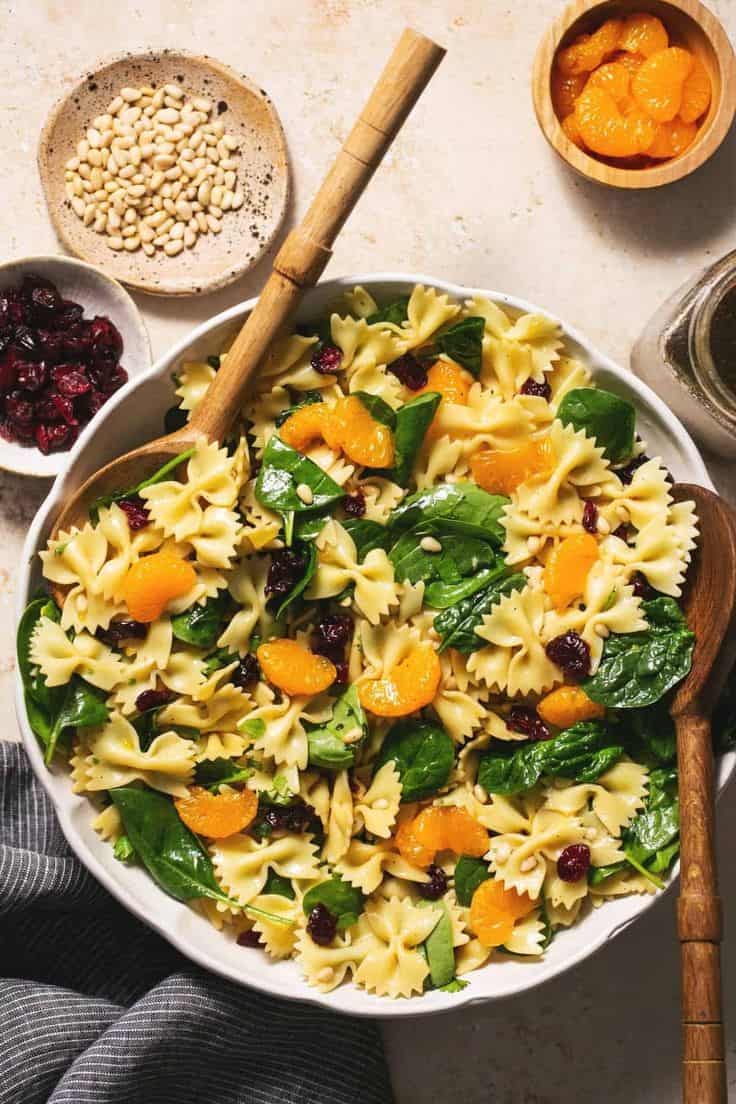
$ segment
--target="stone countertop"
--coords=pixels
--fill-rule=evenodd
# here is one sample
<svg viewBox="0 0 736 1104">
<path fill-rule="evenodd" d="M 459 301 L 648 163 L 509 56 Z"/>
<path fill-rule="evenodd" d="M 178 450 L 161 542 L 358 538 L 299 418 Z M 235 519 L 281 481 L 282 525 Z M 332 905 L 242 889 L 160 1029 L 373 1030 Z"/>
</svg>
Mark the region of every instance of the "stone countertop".
<svg viewBox="0 0 736 1104">
<path fill-rule="evenodd" d="M 631 345 L 654 310 L 685 278 L 735 246 L 736 142 L 733 133 L 710 163 L 689 179 L 655 192 L 627 193 L 601 189 L 575 176 L 557 160 L 538 131 L 530 101 L 529 78 L 536 43 L 560 6 L 552 0 L 290 0 L 277 2 L 163 0 L 147 5 L 95 0 L 0 0 L 0 257 L 57 251 L 34 164 L 37 135 L 54 100 L 103 55 L 172 45 L 215 56 L 249 75 L 272 96 L 285 125 L 294 171 L 293 219 L 302 212 L 404 23 L 416 26 L 448 46 L 448 56 L 340 238 L 328 274 L 389 270 L 434 274 L 462 283 L 505 290 L 536 302 L 585 332 L 599 348 L 625 365 Z M 678 957 L 674 934 L 673 894 L 589 962 L 525 996 L 443 1017 L 386 1022 L 385 1034 L 398 1103 L 560 1104 L 591 1099 L 613 1104 L 674 1104 L 679 1100 Z M 0 737 L 18 738 L 12 700 L 14 666 L 12 612 L 15 574 L 22 540 L 35 510 L 49 488 L 42 482 L 0 474 Z M 193 325 L 257 291 L 267 272 L 266 260 L 245 279 L 221 293 L 188 301 L 138 297 L 158 356 Z M 725 849 L 736 832 L 732 790 L 719 808 L 724 899 L 736 904 L 736 870 Z M 736 1095 L 736 989 L 732 977 L 725 990 L 733 1091 Z M 710 0 L 732 36 L 736 31 L 734 0 Z M 714 469 L 722 490 L 733 493 L 723 463 Z"/>
</svg>

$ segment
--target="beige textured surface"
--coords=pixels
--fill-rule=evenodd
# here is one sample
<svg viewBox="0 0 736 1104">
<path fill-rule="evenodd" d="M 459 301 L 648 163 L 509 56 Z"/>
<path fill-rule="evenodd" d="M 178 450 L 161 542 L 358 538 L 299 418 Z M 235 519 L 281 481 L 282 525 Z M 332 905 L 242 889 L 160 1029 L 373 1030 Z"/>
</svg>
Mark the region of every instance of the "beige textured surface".
<svg viewBox="0 0 736 1104">
<path fill-rule="evenodd" d="M 553 0 L 255 0 L 170 0 L 128 5 L 110 0 L 0 0 L 0 256 L 49 251 L 55 247 L 34 165 L 34 144 L 48 108 L 84 66 L 112 50 L 173 46 L 211 53 L 249 75 L 270 93 L 283 119 L 295 171 L 295 209 L 301 212 L 403 24 L 409 22 L 447 45 L 450 52 L 391 155 L 343 232 L 328 273 L 405 269 L 514 292 L 547 307 L 586 332 L 601 349 L 626 364 L 630 346 L 655 307 L 692 272 L 735 246 L 736 141 L 732 134 L 714 160 L 692 178 L 658 193 L 610 193 L 575 177 L 559 163 L 537 130 L 530 102 L 529 75 L 537 40 L 559 7 Z M 614 1104 L 674 1104 L 678 1099 L 678 971 L 671 898 L 594 960 L 529 996 L 451 1017 L 389 1025 L 386 1033 L 398 1104 L 568 1104 L 589 1099 Z M 0 735 L 14 737 L 12 619 L 14 575 L 23 534 L 46 489 L 37 482 L 0 475 Z M 247 279 L 220 293 L 184 303 L 140 298 L 157 354 L 201 319 L 255 292 L 265 272 L 262 264 Z M 732 791 L 720 808 L 724 897 L 736 907 L 736 871 L 727 847 L 736 831 Z M 726 984 L 732 1079 L 736 1074 L 736 984 Z M 712 0 L 732 36 L 736 31 L 736 1 Z"/>
</svg>

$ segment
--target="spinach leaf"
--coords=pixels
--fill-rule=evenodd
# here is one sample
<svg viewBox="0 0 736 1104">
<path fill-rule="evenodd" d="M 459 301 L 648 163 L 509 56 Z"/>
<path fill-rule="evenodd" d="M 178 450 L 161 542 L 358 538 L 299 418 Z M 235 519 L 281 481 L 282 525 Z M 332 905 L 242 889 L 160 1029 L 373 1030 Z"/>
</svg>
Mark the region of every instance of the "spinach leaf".
<svg viewBox="0 0 736 1104">
<path fill-rule="evenodd" d="M 632 404 L 616 395 L 601 388 L 576 388 L 567 393 L 560 404 L 557 416 L 562 423 L 571 425 L 576 431 L 583 429 L 588 437 L 594 438 L 598 447 L 602 447 L 604 457 L 613 463 L 622 462 L 631 456 L 634 444 L 636 412 Z"/>
<path fill-rule="evenodd" d="M 194 898 L 207 897 L 231 905 L 238 905 L 224 894 L 217 883 L 210 857 L 198 839 L 181 821 L 171 799 L 155 791 L 127 786 L 109 790 L 110 796 L 120 813 L 124 828 L 138 857 L 161 888 L 177 900 L 186 901 Z"/>
<path fill-rule="evenodd" d="M 231 785 L 247 781 L 254 773 L 252 768 L 239 766 L 231 760 L 222 757 L 211 760 L 204 760 L 197 763 L 195 770 L 195 779 L 198 784 L 207 788 L 216 794 L 222 784 Z"/>
<path fill-rule="evenodd" d="M 508 795 L 524 793 L 533 787 L 543 775 L 568 778 L 578 782 L 592 782 L 612 766 L 624 753 L 624 747 L 611 744 L 612 738 L 606 726 L 598 722 L 579 722 L 551 739 L 516 745 L 516 750 L 510 751 L 503 745 L 491 750 L 480 758 L 478 781 L 488 793 Z"/>
<path fill-rule="evenodd" d="M 480 374 L 482 363 L 482 346 L 485 324 L 483 317 L 472 316 L 463 319 L 445 331 L 436 338 L 434 344 L 425 354 L 433 356 L 443 353 L 452 360 L 468 370 L 477 378 Z"/>
<path fill-rule="evenodd" d="M 652 876 L 668 870 L 679 850 L 679 804 L 677 792 L 677 771 L 673 768 L 661 768 L 649 774 L 649 792 L 644 810 L 639 813 L 622 833 L 624 852 L 629 863 L 660 887 L 661 880 Z"/>
<path fill-rule="evenodd" d="M 142 712 L 132 719 L 131 723 L 138 735 L 139 742 L 139 746 L 142 752 L 148 751 L 153 741 L 159 733 L 157 725 L 157 718 L 160 711 L 165 705 L 159 705 Z"/>
<path fill-rule="evenodd" d="M 357 397 L 374 420 L 389 428 L 393 434 L 396 429 L 396 415 L 392 407 L 379 396 L 363 391 L 357 391 L 352 393 L 352 397 Z"/>
<path fill-rule="evenodd" d="M 265 885 L 262 891 L 263 895 L 272 894 L 285 897 L 290 900 L 294 900 L 296 895 L 292 883 L 290 879 L 277 874 L 271 869 L 269 869 Z"/>
<path fill-rule="evenodd" d="M 623 724 L 630 723 L 630 736 L 625 740 L 629 755 L 634 759 L 650 763 L 666 765 L 673 762 L 676 757 L 676 735 L 674 723 L 670 715 L 668 701 L 664 699 L 646 708 L 627 711 Z"/>
<path fill-rule="evenodd" d="M 526 584 L 526 578 L 521 572 L 500 578 L 484 579 L 484 589 L 460 600 L 456 605 L 445 610 L 434 619 L 434 627 L 440 638 L 439 653 L 451 646 L 467 656 L 484 644 L 474 631 L 482 622 L 483 618 L 502 597 L 511 593 L 515 590 L 520 591 Z"/>
<path fill-rule="evenodd" d="M 486 863 L 481 859 L 461 855 L 457 862 L 454 875 L 456 897 L 459 904 L 464 907 L 470 906 L 474 892 L 483 881 L 491 879 L 492 875 Z"/>
<path fill-rule="evenodd" d="M 590 698 L 606 706 L 623 709 L 633 709 L 651 705 L 658 701 L 690 671 L 695 638 L 688 628 L 683 614 L 675 601 L 667 596 L 643 603 L 643 611 L 648 623 L 647 629 L 638 633 L 612 634 L 606 639 L 600 664 L 596 674 L 584 681 L 583 688 Z"/>
<path fill-rule="evenodd" d="M 608 879 L 626 868 L 627 864 L 624 860 L 605 867 L 590 867 L 588 873 L 588 883 L 593 886 L 598 886 Z"/>
<path fill-rule="evenodd" d="M 455 976 L 455 963 L 452 922 L 448 908 L 442 900 L 435 901 L 423 900 L 419 902 L 419 907 L 432 908 L 438 913 L 438 921 L 422 945 L 429 969 L 429 979 L 432 988 L 438 988 L 451 983 Z"/>
<path fill-rule="evenodd" d="M 355 543 L 358 558 L 361 562 L 373 548 L 381 548 L 388 551 L 392 541 L 390 529 L 378 522 L 362 518 L 357 519 L 347 518 L 340 522 Z"/>
<path fill-rule="evenodd" d="M 303 908 L 305 915 L 309 915 L 316 905 L 323 904 L 337 920 L 338 930 L 342 931 L 356 923 L 364 908 L 365 899 L 361 891 L 343 880 L 338 875 L 313 887 L 303 897 Z"/>
<path fill-rule="evenodd" d="M 486 540 L 500 548 L 505 539 L 505 531 L 500 523 L 500 519 L 509 499 L 503 496 L 489 494 L 473 483 L 460 482 L 449 484 L 443 484 L 416 492 L 408 497 L 392 511 L 388 524 L 394 534 L 400 534 L 419 525 L 441 523 L 444 532 L 451 531 Z"/>
<path fill-rule="evenodd" d="M 468 981 L 458 977 L 454 977 L 451 981 L 446 984 L 439 987 L 439 991 L 450 993 L 455 993 L 460 992 L 466 988 L 470 984 Z"/>
<path fill-rule="evenodd" d="M 353 765 L 355 761 L 355 752 L 367 735 L 367 720 L 359 700 L 356 685 L 350 685 L 335 702 L 331 719 L 322 726 L 314 728 L 307 733 L 310 765 L 326 769 L 341 770 Z M 359 735 L 349 743 L 345 743 L 345 736 L 350 733 L 355 736 L 357 728 Z"/>
<path fill-rule="evenodd" d="M 336 483 L 315 463 L 284 443 L 276 433 L 269 440 L 263 455 L 262 465 L 257 478 L 255 491 L 258 501 L 263 505 L 281 514 L 284 520 L 286 543 L 290 545 L 293 538 L 294 516 L 305 513 L 311 515 L 324 513 L 345 495 L 343 489 Z M 307 506 L 298 495 L 296 488 L 303 484 L 312 491 L 313 499 Z"/>
<path fill-rule="evenodd" d="M 297 332 L 300 336 L 309 337 L 317 337 L 320 344 L 332 344 L 331 323 L 330 316 L 311 322 L 302 323 L 297 326 Z"/>
<path fill-rule="evenodd" d="M 106 703 L 107 693 L 93 686 L 76 674 L 64 688 L 57 711 L 52 717 L 52 725 L 47 739 L 44 759 L 47 765 L 51 762 L 59 741 L 66 730 L 99 725 L 105 723 L 109 716 L 109 709 Z"/>
<path fill-rule="evenodd" d="M 392 323 L 396 325 L 401 325 L 408 317 L 407 308 L 408 310 L 409 297 L 402 297 L 382 307 L 366 318 L 367 325 L 371 325 L 382 322 Z"/>
<path fill-rule="evenodd" d="M 177 639 L 200 648 L 208 648 L 214 645 L 221 633 L 223 624 L 230 601 L 228 592 L 223 590 L 207 600 L 203 605 L 196 604 L 187 610 L 171 618 L 173 636 Z"/>
<path fill-rule="evenodd" d="M 388 761 L 394 761 L 402 786 L 401 802 L 411 802 L 423 799 L 432 795 L 447 782 L 454 762 L 454 746 L 451 738 L 440 725 L 408 719 L 399 722 L 392 727 L 385 739 L 375 762 L 375 773 Z"/>
<path fill-rule="evenodd" d="M 230 651 L 227 647 L 223 647 L 217 649 L 204 659 L 203 673 L 206 679 L 216 671 L 238 660 L 239 655 Z M 253 645 L 253 638 L 251 638 L 251 645 Z"/>
<path fill-rule="evenodd" d="M 286 610 L 300 598 L 309 585 L 316 571 L 318 559 L 316 545 L 312 542 L 305 543 L 300 541 L 294 544 L 295 549 L 302 553 L 304 560 L 304 567 L 300 577 L 292 588 L 284 597 L 276 609 L 275 616 L 277 620 L 282 618 Z"/>
<path fill-rule="evenodd" d="M 415 583 L 422 581 L 426 582 L 425 603 L 436 608 L 443 609 L 456 603 L 505 573 L 505 564 L 488 541 L 462 534 L 443 531 L 441 522 L 421 526 L 402 535 L 390 551 L 389 555 L 397 581 Z M 423 537 L 430 535 L 441 543 L 440 552 L 428 552 L 423 549 L 421 543 Z"/>
<path fill-rule="evenodd" d="M 49 688 L 41 672 L 32 664 L 30 656 L 31 639 L 42 615 L 56 622 L 60 621 L 60 612 L 53 600 L 44 595 L 39 595 L 28 604 L 20 620 L 17 632 L 17 662 L 23 685 L 26 708 L 31 728 L 45 747 L 47 747 L 53 723 L 52 716 L 57 710 L 64 691 L 63 687 Z"/>
<path fill-rule="evenodd" d="M 132 844 L 128 836 L 124 834 L 119 836 L 113 847 L 113 853 L 115 858 L 119 861 L 126 863 L 131 861 L 135 857 L 135 852 Z"/>
<path fill-rule="evenodd" d="M 322 530 L 327 520 L 324 516 L 311 516 L 307 514 L 302 514 L 294 518 L 293 527 L 293 535 L 294 539 L 299 540 L 305 543 L 315 540 Z"/>
<path fill-rule="evenodd" d="M 89 516 L 96 525 L 99 519 L 99 510 L 110 506 L 115 502 L 140 494 L 143 489 L 164 481 L 175 472 L 177 468 L 191 458 L 196 449 L 192 448 L 174 457 L 149 477 L 132 487 L 101 496 L 94 500 L 89 509 Z"/>
<path fill-rule="evenodd" d="M 426 433 L 441 401 L 441 394 L 434 392 L 425 392 L 401 406 L 396 413 L 396 426 L 394 436 L 394 467 L 386 472 L 387 477 L 400 486 L 406 487 L 411 477 L 416 458 L 422 447 Z"/>
</svg>

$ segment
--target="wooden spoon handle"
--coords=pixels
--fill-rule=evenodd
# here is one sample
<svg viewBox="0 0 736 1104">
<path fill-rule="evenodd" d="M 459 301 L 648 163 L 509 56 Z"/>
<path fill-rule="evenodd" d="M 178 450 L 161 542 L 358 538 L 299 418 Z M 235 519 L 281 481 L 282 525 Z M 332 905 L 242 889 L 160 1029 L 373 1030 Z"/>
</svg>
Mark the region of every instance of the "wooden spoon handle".
<svg viewBox="0 0 736 1104">
<path fill-rule="evenodd" d="M 241 330 L 186 432 L 204 433 L 209 439 L 222 439 L 246 396 L 250 377 L 274 338 L 292 313 L 304 289 L 316 283 L 331 255 L 331 248 L 340 230 L 400 128 L 444 56 L 445 50 L 421 34 L 407 28 L 403 33 L 358 119 L 328 173 L 300 226 L 290 234 L 275 259 L 273 271 L 263 289 L 257 304 Z"/>
<path fill-rule="evenodd" d="M 678 929 L 681 946 L 683 1043 L 683 1099 L 686 1104 L 726 1104 L 727 1093 L 721 1001 L 720 944 L 722 933 L 722 910 L 718 892 L 714 832 L 714 771 L 710 720 L 693 712 L 675 717 L 678 750 L 681 852 L 680 896 L 678 903 Z"/>
</svg>

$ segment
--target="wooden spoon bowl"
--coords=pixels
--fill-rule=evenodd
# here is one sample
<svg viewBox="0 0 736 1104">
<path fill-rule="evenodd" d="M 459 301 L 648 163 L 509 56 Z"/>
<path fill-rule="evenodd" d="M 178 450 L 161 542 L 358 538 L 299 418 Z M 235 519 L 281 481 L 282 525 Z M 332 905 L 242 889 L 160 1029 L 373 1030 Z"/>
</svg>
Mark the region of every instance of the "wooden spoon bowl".
<svg viewBox="0 0 736 1104">
<path fill-rule="evenodd" d="M 718 148 L 728 132 L 736 112 L 736 62 L 733 49 L 724 28 L 712 13 L 697 0 L 573 0 L 561 13 L 541 40 L 534 61 L 532 83 L 533 102 L 537 120 L 547 141 L 561 158 L 584 177 L 608 186 L 627 189 L 653 188 L 684 178 L 704 163 Z M 554 109 L 551 91 L 551 76 L 557 50 L 567 45 L 579 35 L 596 29 L 608 18 L 625 16 L 634 12 L 647 12 L 659 17 L 676 43 L 687 48 L 700 58 L 710 76 L 713 94 L 710 107 L 691 146 L 680 156 L 650 167 L 631 168 L 601 160 L 577 147 L 567 137 Z"/>
<path fill-rule="evenodd" d="M 179 51 L 164 50 L 122 55 L 106 60 L 75 85 L 52 109 L 39 140 L 38 164 L 47 205 L 56 232 L 65 248 L 128 286 L 151 294 L 183 296 L 215 291 L 238 279 L 258 261 L 278 233 L 288 206 L 290 187 L 286 144 L 279 117 L 267 94 L 251 81 L 215 59 Z M 179 84 L 189 96 L 206 98 L 214 102 L 227 131 L 240 141 L 238 179 L 247 199 L 239 210 L 225 213 L 220 234 L 201 235 L 194 247 L 170 258 L 160 250 L 150 259 L 141 249 L 133 253 L 111 251 L 104 235 L 97 234 L 74 213 L 65 192 L 65 165 L 94 118 L 102 113 L 123 87 L 160 86 L 169 83 Z"/>
</svg>

